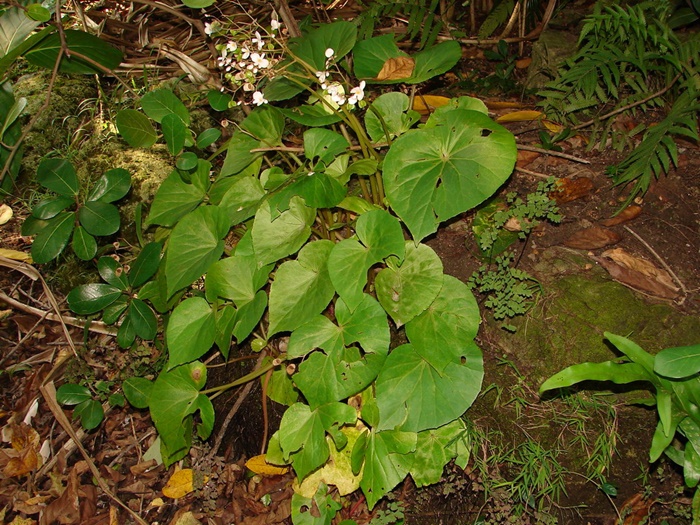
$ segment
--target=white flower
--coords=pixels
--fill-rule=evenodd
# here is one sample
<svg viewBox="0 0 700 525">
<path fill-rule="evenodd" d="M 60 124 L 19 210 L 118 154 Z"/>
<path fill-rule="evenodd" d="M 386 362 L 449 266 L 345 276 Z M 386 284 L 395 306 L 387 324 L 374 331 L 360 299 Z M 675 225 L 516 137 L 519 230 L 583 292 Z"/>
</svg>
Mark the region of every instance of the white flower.
<svg viewBox="0 0 700 525">
<path fill-rule="evenodd" d="M 327 87 L 327 91 L 330 96 L 332 102 L 333 102 L 339 106 L 343 105 L 346 101 L 345 93 L 342 85 L 336 82 L 334 82 Z"/>
<path fill-rule="evenodd" d="M 260 91 L 256 91 L 253 95 L 253 103 L 257 105 L 258 106 L 268 103 L 268 102 L 264 97 L 264 96 Z"/>
<path fill-rule="evenodd" d="M 226 48 L 225 48 L 227 52 L 234 52 L 236 51 L 238 47 L 236 42 L 234 41 L 230 41 L 226 43 Z"/>
<path fill-rule="evenodd" d="M 274 11 L 272 16 L 271 23 L 271 27 L 272 31 L 278 31 L 281 26 L 281 25 L 277 18 L 277 15 Z"/>
<path fill-rule="evenodd" d="M 351 95 L 348 99 L 348 104 L 353 105 L 357 104 L 359 101 L 363 100 L 364 96 L 364 90 L 366 83 L 365 81 L 361 81 L 359 86 L 355 87 L 350 90 Z"/>
<path fill-rule="evenodd" d="M 250 55 L 250 51 L 248 47 L 244 45 L 241 49 L 241 57 L 243 60 L 248 59 L 248 58 Z"/>
<path fill-rule="evenodd" d="M 315 74 L 321 84 L 325 83 L 326 80 L 330 72 L 326 71 L 317 71 Z"/>
<path fill-rule="evenodd" d="M 333 57 L 334 53 L 334 50 L 331 48 L 327 48 L 325 52 L 325 57 L 329 59 Z"/>
<path fill-rule="evenodd" d="M 265 43 L 260 34 L 259 31 L 255 31 L 255 37 L 251 39 L 252 44 L 257 44 L 258 51 L 262 50 L 265 44 Z"/>
<path fill-rule="evenodd" d="M 211 36 L 214 31 L 212 24 L 212 23 L 207 22 L 204 26 L 204 31 L 206 35 Z"/>
<path fill-rule="evenodd" d="M 251 62 L 257 67 L 261 69 L 265 69 L 269 67 L 270 63 L 268 59 L 265 58 L 265 54 L 252 53 L 250 57 Z"/>
</svg>

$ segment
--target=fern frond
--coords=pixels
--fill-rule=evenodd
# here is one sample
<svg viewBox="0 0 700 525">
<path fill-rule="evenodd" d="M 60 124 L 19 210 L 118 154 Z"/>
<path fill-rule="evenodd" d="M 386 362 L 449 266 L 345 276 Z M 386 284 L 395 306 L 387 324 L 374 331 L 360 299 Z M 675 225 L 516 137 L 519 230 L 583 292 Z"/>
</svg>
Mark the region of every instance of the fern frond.
<svg viewBox="0 0 700 525">
<path fill-rule="evenodd" d="M 514 0 L 501 0 L 489 13 L 479 29 L 477 35 L 477 39 L 485 39 L 491 36 L 498 27 L 507 21 L 515 8 L 515 4 Z"/>
<path fill-rule="evenodd" d="M 437 14 L 440 6 L 440 0 L 376 0 L 366 1 L 358 0 L 358 4 L 364 9 L 355 21 L 358 27 L 358 39 L 370 38 L 373 34 L 376 25 L 380 20 L 402 16 L 407 20 L 407 37 L 412 40 L 420 35 L 419 48 L 423 48 L 434 43 L 443 27 L 443 23 Z"/>
<path fill-rule="evenodd" d="M 675 133 L 698 141 L 698 133 L 695 115 L 700 107 L 698 103 L 698 94 L 694 89 L 689 89 L 678 98 L 664 120 L 648 129 L 642 141 L 632 153 L 618 165 L 617 172 L 613 179 L 616 185 L 624 185 L 635 181 L 634 186 L 628 198 L 627 204 L 639 194 L 646 193 L 653 177 L 657 178 L 668 171 L 672 165 L 677 166 L 678 158 L 677 147 L 672 137 Z"/>
</svg>

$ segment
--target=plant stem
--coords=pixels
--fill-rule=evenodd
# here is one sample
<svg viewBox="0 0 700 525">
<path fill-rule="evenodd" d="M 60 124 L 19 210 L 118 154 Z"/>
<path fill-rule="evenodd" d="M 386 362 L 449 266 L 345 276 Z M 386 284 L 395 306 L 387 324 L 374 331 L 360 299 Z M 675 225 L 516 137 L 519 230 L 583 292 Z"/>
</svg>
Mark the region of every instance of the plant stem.
<svg viewBox="0 0 700 525">
<path fill-rule="evenodd" d="M 274 361 L 246 375 L 239 378 L 233 382 L 222 385 L 201 391 L 201 394 L 213 394 L 210 398 L 211 400 L 215 399 L 219 395 L 230 389 L 244 384 L 263 375 L 276 366 Z"/>
</svg>

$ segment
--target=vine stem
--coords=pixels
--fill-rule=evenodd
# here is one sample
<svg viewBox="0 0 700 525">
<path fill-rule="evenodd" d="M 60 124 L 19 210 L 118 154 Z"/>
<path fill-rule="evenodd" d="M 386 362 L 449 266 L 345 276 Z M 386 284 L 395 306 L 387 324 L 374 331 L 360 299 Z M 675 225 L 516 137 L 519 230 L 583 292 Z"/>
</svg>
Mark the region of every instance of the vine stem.
<svg viewBox="0 0 700 525">
<path fill-rule="evenodd" d="M 263 375 L 277 366 L 277 360 L 273 360 L 272 362 L 253 371 L 243 376 L 232 382 L 222 385 L 201 391 L 200 393 L 205 395 L 212 394 L 210 399 L 214 399 L 227 390 L 244 384 Z"/>
</svg>

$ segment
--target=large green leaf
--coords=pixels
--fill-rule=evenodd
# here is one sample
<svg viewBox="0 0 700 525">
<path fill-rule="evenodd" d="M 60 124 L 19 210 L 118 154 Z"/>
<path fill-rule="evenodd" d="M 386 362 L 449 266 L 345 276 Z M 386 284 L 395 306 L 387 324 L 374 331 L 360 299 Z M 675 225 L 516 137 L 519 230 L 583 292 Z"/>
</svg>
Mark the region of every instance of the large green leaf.
<svg viewBox="0 0 700 525">
<path fill-rule="evenodd" d="M 105 236 L 113 234 L 119 230 L 120 222 L 119 210 L 112 204 L 100 201 L 89 201 L 79 208 L 78 216 L 81 224 L 90 234 L 97 236 Z"/>
<path fill-rule="evenodd" d="M 123 109 L 116 114 L 116 125 L 119 132 L 127 143 L 134 148 L 150 148 L 156 141 L 158 137 L 156 131 L 148 117 L 136 110 L 128 109 Z"/>
<path fill-rule="evenodd" d="M 297 43 L 291 46 L 294 55 L 317 71 L 325 71 L 326 58 L 325 53 L 327 49 L 332 49 L 334 53 L 334 60 L 339 60 L 353 49 L 357 35 L 357 28 L 352 22 L 339 21 L 329 24 L 324 24 L 310 31 L 299 39 Z"/>
<path fill-rule="evenodd" d="M 312 408 L 334 401 L 340 401 L 361 392 L 377 377 L 385 361 L 385 354 L 367 354 L 364 358 L 356 347 L 343 348 L 341 344 L 340 348 L 330 348 L 325 352 L 316 351 L 312 353 L 300 364 L 298 372 L 293 376 L 293 380 Z"/>
<path fill-rule="evenodd" d="M 48 158 L 41 161 L 37 169 L 37 174 L 36 178 L 37 182 L 46 188 L 60 195 L 68 197 L 78 196 L 79 184 L 75 169 L 71 163 L 66 159 L 52 158 Z"/>
<path fill-rule="evenodd" d="M 62 212 L 47 222 L 46 226 L 38 233 L 32 245 L 31 252 L 34 262 L 40 264 L 45 263 L 57 257 L 67 245 L 69 241 L 75 225 L 75 213 L 71 212 Z"/>
<path fill-rule="evenodd" d="M 95 36 L 78 30 L 64 30 L 62 34 L 69 51 L 75 52 L 69 57 L 64 54 L 59 69 L 62 73 L 81 74 L 101 74 L 105 71 L 78 57 L 76 53 L 85 56 L 108 70 L 113 70 L 119 66 L 123 57 L 121 51 Z M 51 70 L 54 66 L 62 45 L 61 36 L 56 32 L 43 39 L 40 43 L 25 54 L 25 58 L 30 62 L 36 65 Z"/>
<path fill-rule="evenodd" d="M 369 509 L 373 508 L 376 503 L 406 477 L 409 472 L 411 460 L 411 454 L 416 450 L 417 440 L 416 434 L 411 432 L 389 431 L 380 432 L 372 431 L 367 441 L 363 477 L 360 485 L 367 501 Z"/>
<path fill-rule="evenodd" d="M 406 224 L 417 242 L 437 230 L 438 224 L 476 206 L 492 195 L 507 179 L 513 170 L 517 151 L 513 134 L 480 112 L 460 109 L 443 113 L 443 119 L 434 126 L 408 132 L 394 142 L 385 159 L 383 177 L 387 198 L 391 207 Z"/>
<path fill-rule="evenodd" d="M 95 238 L 91 235 L 81 226 L 77 226 L 73 232 L 72 245 L 73 250 L 78 257 L 82 260 L 87 261 L 91 260 L 95 255 L 97 251 L 97 244 Z"/>
<path fill-rule="evenodd" d="M 171 234 L 165 257 L 165 273 L 167 285 L 167 297 L 171 297 L 177 291 L 189 285 L 208 271 L 210 266 L 223 254 L 224 244 L 223 239 L 229 231 L 229 222 L 224 210 L 215 206 L 202 206 L 189 214 L 175 226 Z"/>
<path fill-rule="evenodd" d="M 210 350 L 216 336 L 216 323 L 215 315 L 207 301 L 200 297 L 193 297 L 185 300 L 174 309 L 167 326 L 166 335 L 169 354 L 168 369 L 196 360 Z"/>
<path fill-rule="evenodd" d="M 440 373 L 416 352 L 415 348 L 410 344 L 402 345 L 391 352 L 376 382 L 376 394 L 380 417 L 379 430 L 399 428 L 402 430 L 416 432 L 441 426 L 461 416 L 471 405 L 480 391 L 483 377 L 483 361 L 480 349 L 473 342 L 462 351 L 462 356 L 451 363 Z"/>
<path fill-rule="evenodd" d="M 398 92 L 391 92 L 381 95 L 373 101 L 365 115 L 365 126 L 372 141 L 377 143 L 390 141 L 408 131 L 414 124 L 420 120 L 420 114 L 410 108 L 410 98 L 405 94 Z"/>
<path fill-rule="evenodd" d="M 0 17 L 0 57 L 4 56 L 26 39 L 39 24 L 37 21 L 33 20 L 26 15 L 25 11 L 16 6 L 13 6 L 6 9 Z"/>
<path fill-rule="evenodd" d="M 363 298 L 363 290 L 367 282 L 367 273 L 369 268 L 391 255 L 395 255 L 403 260 L 405 249 L 405 243 L 400 223 L 397 219 L 384 210 L 374 210 L 363 214 L 358 219 L 356 225 L 356 234 L 359 240 L 353 238 L 344 240 L 334 246 L 330 256 L 328 264 L 331 280 L 338 293 L 351 309 L 355 308 Z"/>
<path fill-rule="evenodd" d="M 333 495 L 329 494 L 328 486 L 324 483 L 320 483 L 319 488 L 312 498 L 305 497 L 297 492 L 293 494 L 291 502 L 291 510 L 292 522 L 296 525 L 330 525 L 335 517 L 337 512 L 342 508 L 342 504 L 336 501 Z"/>
<path fill-rule="evenodd" d="M 131 302 L 127 314 L 132 324 L 136 335 L 145 340 L 151 340 L 156 336 L 158 323 L 154 312 L 144 301 L 134 298 Z"/>
<path fill-rule="evenodd" d="M 178 170 L 173 170 L 162 183 L 154 199 L 147 219 L 145 225 L 148 226 L 152 225 L 173 226 L 185 215 L 196 208 L 203 200 L 206 192 L 194 184 L 184 182 Z"/>
<path fill-rule="evenodd" d="M 688 346 L 669 348 L 663 350 L 655 356 L 654 365 L 655 372 L 666 377 L 680 379 L 696 374 L 700 369 L 700 344 Z"/>
<path fill-rule="evenodd" d="M 123 391 L 128 401 L 134 408 L 141 409 L 148 408 L 148 400 L 154 383 L 142 377 L 133 376 L 126 379 L 122 384 Z"/>
<path fill-rule="evenodd" d="M 421 314 L 406 324 L 406 335 L 416 351 L 422 357 L 440 372 L 469 348 L 478 331 L 480 322 L 480 314 L 478 305 L 473 295 L 465 284 L 453 277 L 444 275 L 442 289 L 431 305 Z"/>
<path fill-rule="evenodd" d="M 304 154 L 309 161 L 314 162 L 321 162 L 325 165 L 331 161 L 338 155 L 346 150 L 349 146 L 348 141 L 341 135 L 333 131 L 323 128 L 313 128 L 305 131 L 303 136 L 304 150 Z"/>
<path fill-rule="evenodd" d="M 252 240 L 258 264 L 263 265 L 275 262 L 298 251 L 309 237 L 316 214 L 314 209 L 306 206 L 301 198 L 295 197 L 290 200 L 289 208 L 273 220 L 269 201 L 261 204 L 256 214 L 252 229 Z"/>
<path fill-rule="evenodd" d="M 253 300 L 239 305 L 236 315 L 235 322 L 233 329 L 233 335 L 239 344 L 243 342 L 253 331 L 259 323 L 268 305 L 268 297 L 266 291 L 260 290 L 256 294 Z"/>
<path fill-rule="evenodd" d="M 356 420 L 356 409 L 344 403 L 330 403 L 319 407 L 312 411 L 308 406 L 301 403 L 295 403 L 286 410 L 280 424 L 279 441 L 285 460 L 292 459 L 292 465 L 299 479 L 303 480 L 308 474 L 325 463 L 329 456 L 330 451 L 324 435 L 333 425 L 353 424 Z"/>
<path fill-rule="evenodd" d="M 253 110 L 241 123 L 241 128 L 249 133 L 256 139 L 264 143 L 265 146 L 276 146 L 281 145 L 281 139 L 284 128 L 284 117 L 280 110 L 273 106 L 265 105 Z"/>
<path fill-rule="evenodd" d="M 199 392 L 206 382 L 206 368 L 202 363 L 196 362 L 178 367 L 171 371 L 164 371 L 158 376 L 151 389 L 148 402 L 152 419 L 158 431 L 159 435 L 171 456 L 189 449 L 191 437 L 187 435 L 188 428 L 192 425 L 184 424 L 190 415 L 200 411 L 201 424 L 199 433 L 205 438 L 210 434 L 213 427 L 214 411 L 209 398 Z"/>
<path fill-rule="evenodd" d="M 32 216 L 38 219 L 45 220 L 51 219 L 70 206 L 75 203 L 75 199 L 73 197 L 61 196 L 55 196 L 42 199 L 32 210 Z"/>
<path fill-rule="evenodd" d="M 417 53 L 414 57 L 415 63 L 414 69 L 410 79 L 403 82 L 412 84 L 424 82 L 434 77 L 445 73 L 454 67 L 461 58 L 461 45 L 455 40 L 441 42 L 441 43 Z"/>
<path fill-rule="evenodd" d="M 302 105 L 291 108 L 281 108 L 280 111 L 289 119 L 302 125 L 311 127 L 322 126 L 326 126 L 338 122 L 343 119 L 340 115 L 333 113 L 328 113 L 324 107 L 320 105 Z"/>
<path fill-rule="evenodd" d="M 335 292 L 329 277 L 327 265 L 328 257 L 333 246 L 332 241 L 320 240 L 308 244 L 300 251 L 296 260 L 284 262 L 278 269 L 270 289 L 269 323 L 268 336 L 283 331 L 292 331 L 302 325 L 321 312 L 327 307 Z"/>
<path fill-rule="evenodd" d="M 263 156 L 263 152 L 252 152 L 251 150 L 264 147 L 261 141 L 241 131 L 235 131 L 228 143 L 226 156 L 222 167 L 219 174 L 220 178 L 240 173 L 257 159 Z"/>
<path fill-rule="evenodd" d="M 347 194 L 347 188 L 339 183 L 338 181 L 324 173 L 310 173 L 306 176 L 303 176 L 294 183 L 291 189 L 295 194 L 304 199 L 305 203 L 309 206 L 315 208 L 332 208 L 339 204 Z"/>
<path fill-rule="evenodd" d="M 393 34 L 383 35 L 358 41 L 353 50 L 354 68 L 355 76 L 361 79 L 370 80 L 376 77 L 379 73 L 387 60 L 394 58 L 405 57 L 410 56 L 399 49 L 394 40 Z"/>
<path fill-rule="evenodd" d="M 88 201 L 99 200 L 103 202 L 110 203 L 118 200 L 124 197 L 129 191 L 131 184 L 131 177 L 128 171 L 122 168 L 116 168 L 107 171 L 98 180 L 89 194 L 87 199 Z"/>
<path fill-rule="evenodd" d="M 441 480 L 444 467 L 456 454 L 454 444 L 466 431 L 462 420 L 458 419 L 436 429 L 426 430 L 418 433 L 415 453 L 411 457 L 410 473 L 412 478 L 418 487 L 434 484 Z"/>
<path fill-rule="evenodd" d="M 238 175 L 221 179 L 214 184 L 210 196 L 213 202 L 215 193 L 224 186 L 227 188 L 218 205 L 226 210 L 232 226 L 240 223 L 248 219 L 254 215 L 258 208 L 260 202 L 266 194 L 262 187 L 258 178 L 243 174 Z"/>
<path fill-rule="evenodd" d="M 185 106 L 171 90 L 164 88 L 160 88 L 149 92 L 144 95 L 141 100 L 141 105 L 144 112 L 147 116 L 158 123 L 162 123 L 163 118 L 168 115 L 176 115 L 184 125 L 189 125 L 190 121 L 190 117 L 189 112 Z"/>
<path fill-rule="evenodd" d="M 182 150 L 185 144 L 187 138 L 191 136 L 190 131 L 178 115 L 172 114 L 168 114 L 163 117 L 161 125 L 168 150 L 172 156 L 178 155 Z"/>
<path fill-rule="evenodd" d="M 130 285 L 135 288 L 140 286 L 153 276 L 156 272 L 160 263 L 162 245 L 158 242 L 152 242 L 145 245 L 137 257 L 131 265 L 129 276 Z"/>
<path fill-rule="evenodd" d="M 248 232 L 239 242 L 233 255 L 218 261 L 211 266 L 206 277 L 206 290 L 207 296 L 212 301 L 218 297 L 228 299 L 239 305 L 252 301 L 255 297 L 257 291 L 265 285 L 273 265 L 258 267 L 255 256 L 252 252 L 251 236 Z"/>
<path fill-rule="evenodd" d="M 427 309 L 436 298 L 443 285 L 442 263 L 436 253 L 426 245 L 420 244 L 416 247 L 411 241 L 407 241 L 405 259 L 398 265 L 395 256 L 387 260 L 388 267 L 378 273 L 375 280 L 376 291 L 379 302 L 394 320 L 397 326 L 402 326 Z"/>
<path fill-rule="evenodd" d="M 67 297 L 68 304 L 72 311 L 80 315 L 89 315 L 100 311 L 111 304 L 119 298 L 122 290 L 109 284 L 97 283 L 90 284 L 82 285 L 72 290 Z"/>
</svg>

